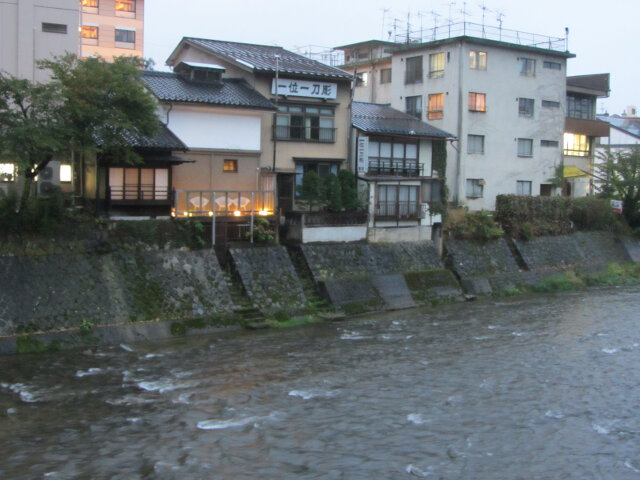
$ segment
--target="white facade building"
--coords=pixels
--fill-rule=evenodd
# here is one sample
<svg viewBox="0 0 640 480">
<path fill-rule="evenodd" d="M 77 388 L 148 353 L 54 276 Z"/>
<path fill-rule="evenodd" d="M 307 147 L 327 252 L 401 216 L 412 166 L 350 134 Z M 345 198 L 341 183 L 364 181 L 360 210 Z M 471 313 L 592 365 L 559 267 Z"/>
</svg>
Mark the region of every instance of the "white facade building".
<svg viewBox="0 0 640 480">
<path fill-rule="evenodd" d="M 391 51 L 391 88 L 371 85 L 383 79 L 380 69 L 389 67 L 381 60 L 369 63 L 358 61 L 358 73 L 369 72 L 366 87 L 355 87 L 355 99 L 389 104 L 393 107 L 411 114 L 435 127 L 453 133 L 458 139 L 448 146 L 447 179 L 450 195 L 449 200 L 474 210 L 494 209 L 496 194 L 549 195 L 552 189 L 548 180 L 554 176 L 556 165 L 561 164 L 566 102 L 566 60 L 574 56 L 568 52 L 465 36 L 422 43 L 397 44 Z M 346 58 L 353 58 L 352 51 L 372 42 L 342 47 Z M 341 67 L 354 73 L 355 64 Z"/>
</svg>

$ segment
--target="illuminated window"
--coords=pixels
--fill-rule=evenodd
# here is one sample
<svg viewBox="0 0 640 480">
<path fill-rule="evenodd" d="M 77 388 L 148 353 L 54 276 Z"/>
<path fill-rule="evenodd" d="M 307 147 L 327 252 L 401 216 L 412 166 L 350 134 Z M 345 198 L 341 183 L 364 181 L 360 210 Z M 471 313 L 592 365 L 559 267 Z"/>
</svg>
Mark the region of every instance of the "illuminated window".
<svg viewBox="0 0 640 480">
<path fill-rule="evenodd" d="M 82 25 L 81 30 L 81 37 L 84 39 L 90 39 L 97 40 L 98 38 L 98 27 L 96 26 L 86 25 Z"/>
<path fill-rule="evenodd" d="M 445 55 L 443 51 L 439 53 L 429 55 L 429 78 L 438 78 L 444 76 L 445 60 Z"/>
<path fill-rule="evenodd" d="M 136 10 L 136 4 L 135 0 L 116 0 L 115 4 L 115 8 L 116 12 L 135 12 Z"/>
<path fill-rule="evenodd" d="M 480 51 L 469 51 L 469 66 L 471 69 L 482 70 L 486 70 L 487 64 L 487 53 Z"/>
<path fill-rule="evenodd" d="M 486 112 L 486 94 L 483 93 L 469 92 L 468 99 L 469 111 L 480 112 Z"/>
<path fill-rule="evenodd" d="M 405 83 L 408 84 L 418 83 L 422 83 L 422 56 L 417 56 L 415 57 L 410 57 L 406 59 L 406 70 Z"/>
<path fill-rule="evenodd" d="M 517 181 L 516 190 L 516 195 L 523 196 L 531 196 L 532 190 L 532 182 L 530 181 Z"/>
<path fill-rule="evenodd" d="M 380 70 L 380 83 L 383 84 L 387 83 L 391 83 L 391 77 L 392 69 L 390 68 L 385 68 Z"/>
<path fill-rule="evenodd" d="M 230 173 L 234 173 L 238 172 L 238 161 L 235 159 L 224 159 L 223 164 L 223 171 L 226 172 Z"/>
<path fill-rule="evenodd" d="M 525 138 L 518 138 L 518 153 L 517 153 L 519 157 L 533 157 L 533 140 Z"/>
<path fill-rule="evenodd" d="M 61 163 L 59 172 L 60 176 L 60 182 L 71 182 L 72 178 L 72 170 L 71 165 L 67 164 L 62 164 Z"/>
<path fill-rule="evenodd" d="M 485 137 L 482 135 L 475 135 L 469 134 L 467 144 L 467 152 L 470 154 L 484 154 L 484 141 Z"/>
<path fill-rule="evenodd" d="M 406 113 L 420 119 L 422 118 L 422 96 L 409 96 L 405 98 L 406 102 Z"/>
<path fill-rule="evenodd" d="M 534 113 L 534 99 L 523 98 L 519 98 L 519 115 L 527 117 L 533 117 Z"/>
<path fill-rule="evenodd" d="M 167 201 L 170 199 L 169 176 L 169 169 L 165 168 L 125 168 L 111 167 L 109 170 L 109 193 L 111 201 Z"/>
<path fill-rule="evenodd" d="M 16 173 L 16 166 L 12 163 L 0 163 L 0 182 L 11 182 L 15 181 Z"/>
<path fill-rule="evenodd" d="M 584 135 L 568 133 L 564 133 L 564 155 L 571 156 L 590 156 L 590 147 L 588 137 Z"/>
<path fill-rule="evenodd" d="M 125 43 L 135 43 L 135 31 L 133 30 L 115 28 L 115 41 Z"/>
<path fill-rule="evenodd" d="M 535 76 L 535 68 L 536 60 L 528 58 L 519 58 L 520 68 L 520 74 L 524 76 Z"/>
<path fill-rule="evenodd" d="M 94 8 L 98 8 L 99 4 L 99 0 L 81 0 L 80 3 L 82 7 Z"/>
<path fill-rule="evenodd" d="M 427 115 L 428 119 L 439 119 L 443 118 L 443 111 L 444 93 L 439 93 L 437 94 L 429 94 L 428 99 L 428 111 Z"/>
</svg>

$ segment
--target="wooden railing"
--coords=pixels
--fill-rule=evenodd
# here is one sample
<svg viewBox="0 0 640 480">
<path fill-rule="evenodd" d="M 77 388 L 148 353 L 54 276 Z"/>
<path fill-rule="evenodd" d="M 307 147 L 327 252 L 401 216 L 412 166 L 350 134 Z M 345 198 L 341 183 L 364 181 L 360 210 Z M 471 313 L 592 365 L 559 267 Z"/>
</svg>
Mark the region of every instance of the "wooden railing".
<svg viewBox="0 0 640 480">
<path fill-rule="evenodd" d="M 199 190 L 174 190 L 173 195 L 172 217 L 230 216 L 259 215 L 265 216 L 275 214 L 275 195 L 273 191 L 221 191 Z"/>
</svg>

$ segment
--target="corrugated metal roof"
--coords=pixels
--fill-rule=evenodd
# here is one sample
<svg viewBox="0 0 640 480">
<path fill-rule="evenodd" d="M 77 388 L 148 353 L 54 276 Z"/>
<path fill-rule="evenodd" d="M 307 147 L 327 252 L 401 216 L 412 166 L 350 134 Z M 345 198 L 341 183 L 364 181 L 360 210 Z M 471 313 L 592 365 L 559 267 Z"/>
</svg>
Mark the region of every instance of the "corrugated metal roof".
<svg viewBox="0 0 640 480">
<path fill-rule="evenodd" d="M 281 47 L 222 41 L 189 37 L 186 37 L 182 40 L 201 47 L 210 52 L 241 64 L 255 71 L 276 72 L 276 55 L 279 56 L 277 68 L 280 73 L 284 73 L 325 78 L 346 79 L 353 79 L 351 74 L 337 68 L 329 66 L 317 61 L 289 51 Z"/>
<path fill-rule="evenodd" d="M 359 130 L 369 133 L 376 133 L 390 135 L 397 135 L 421 137 L 443 138 L 455 138 L 454 135 L 435 127 L 412 116 L 392 108 L 388 105 L 359 102 L 353 102 L 352 113 L 352 125 Z"/>
<path fill-rule="evenodd" d="M 142 73 L 142 81 L 160 101 L 169 101 L 206 104 L 258 109 L 274 110 L 275 106 L 267 99 L 256 91 L 248 87 L 242 80 L 224 78 L 220 84 L 213 84 L 193 82 L 188 82 L 175 73 L 150 71 Z"/>
</svg>

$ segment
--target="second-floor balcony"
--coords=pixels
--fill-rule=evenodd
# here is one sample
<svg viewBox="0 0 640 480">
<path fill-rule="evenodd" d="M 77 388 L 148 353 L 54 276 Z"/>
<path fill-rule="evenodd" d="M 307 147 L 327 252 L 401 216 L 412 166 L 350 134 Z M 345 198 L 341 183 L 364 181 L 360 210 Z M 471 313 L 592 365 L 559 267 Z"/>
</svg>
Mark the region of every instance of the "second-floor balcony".
<svg viewBox="0 0 640 480">
<path fill-rule="evenodd" d="M 423 176 L 424 166 L 423 164 L 414 162 L 398 161 L 384 160 L 370 160 L 367 172 L 368 175 L 412 177 L 418 177 Z"/>
<path fill-rule="evenodd" d="M 322 143 L 335 143 L 335 136 L 336 128 L 325 127 L 277 125 L 275 125 L 272 132 L 274 140 L 283 141 L 315 142 Z"/>
</svg>

